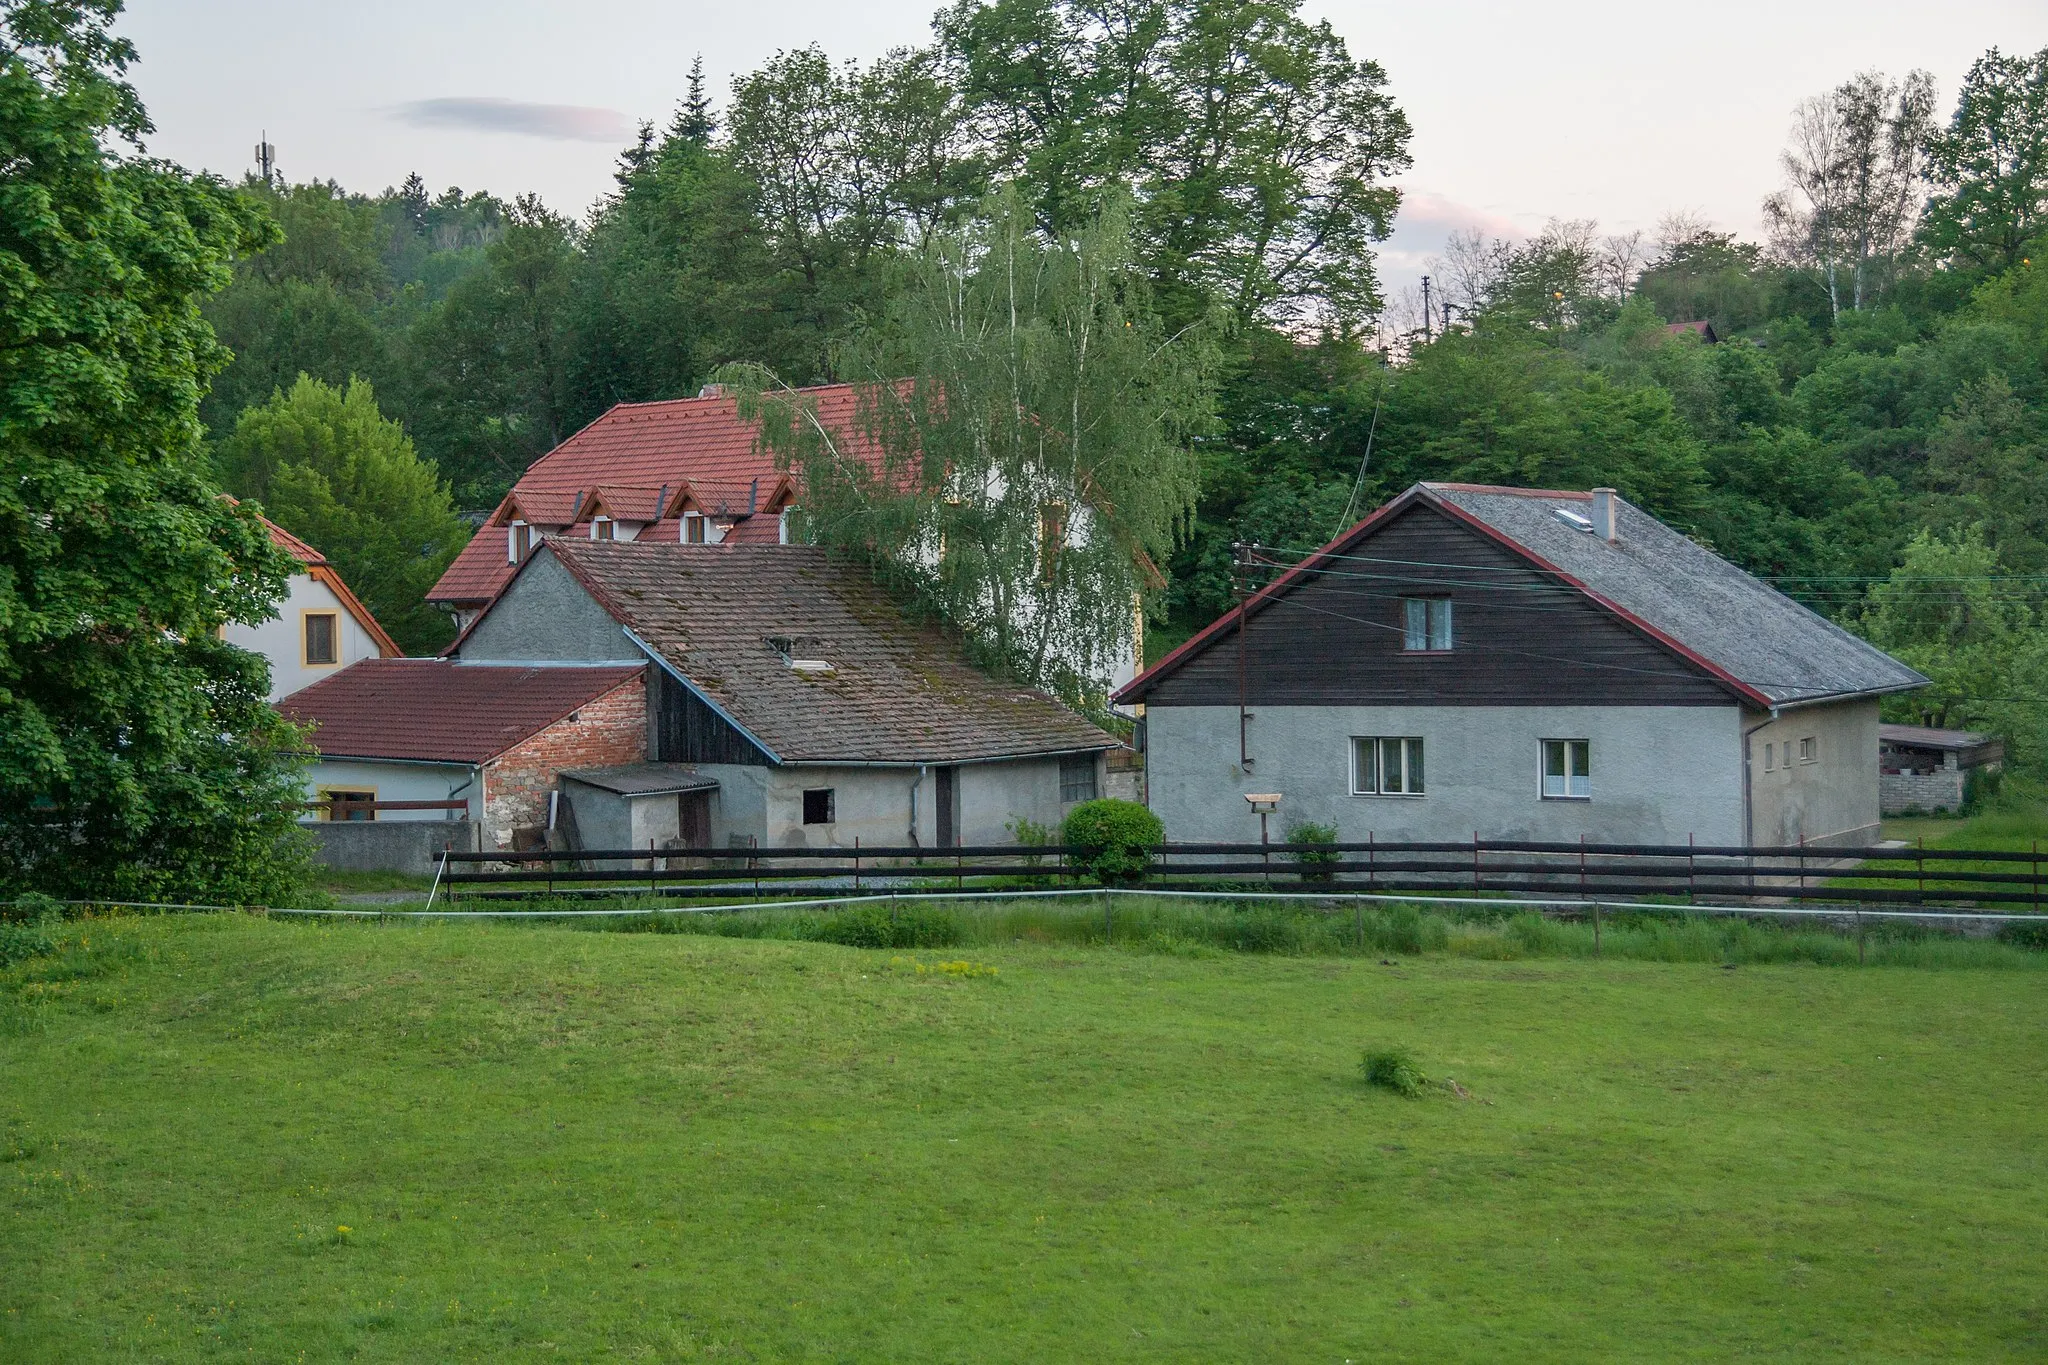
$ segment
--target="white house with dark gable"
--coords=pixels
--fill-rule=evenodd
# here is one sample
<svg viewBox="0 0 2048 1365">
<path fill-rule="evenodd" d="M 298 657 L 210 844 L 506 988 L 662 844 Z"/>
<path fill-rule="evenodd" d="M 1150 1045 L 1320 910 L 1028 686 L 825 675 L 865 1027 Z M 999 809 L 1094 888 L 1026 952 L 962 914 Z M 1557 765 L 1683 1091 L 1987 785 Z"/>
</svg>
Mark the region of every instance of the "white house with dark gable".
<svg viewBox="0 0 2048 1365">
<path fill-rule="evenodd" d="M 1875 837 L 1879 820 L 1878 699 L 1928 680 L 1605 489 L 1582 492 L 1421 483 L 1289 570 L 1122 689 L 1118 700 L 1143 705 L 1149 799 L 1173 840 L 1256 838 L 1258 823 L 1244 796 L 1280 791 L 1282 825 L 1304 820 L 1336 826 L 1343 840 L 1509 839 L 1730 845 L 1859 844 Z"/>
</svg>

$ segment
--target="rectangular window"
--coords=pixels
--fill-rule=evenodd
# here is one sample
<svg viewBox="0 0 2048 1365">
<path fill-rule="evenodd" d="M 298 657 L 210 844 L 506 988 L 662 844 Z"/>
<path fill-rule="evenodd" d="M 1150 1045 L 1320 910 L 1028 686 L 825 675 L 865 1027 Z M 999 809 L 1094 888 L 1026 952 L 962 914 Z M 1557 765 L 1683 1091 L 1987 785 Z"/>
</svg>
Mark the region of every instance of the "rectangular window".
<svg viewBox="0 0 2048 1365">
<path fill-rule="evenodd" d="M 1798 756 L 1800 763 L 1812 763 L 1818 760 L 1818 742 L 1817 737 L 1806 737 L 1799 741 Z"/>
<path fill-rule="evenodd" d="M 1092 754 L 1063 756 L 1060 765 L 1060 795 L 1063 804 L 1093 800 L 1097 798 L 1096 757 Z"/>
<path fill-rule="evenodd" d="M 303 662 L 308 666 L 332 665 L 338 662 L 338 615 L 330 612 L 308 612 L 303 616 L 304 648 Z"/>
<path fill-rule="evenodd" d="M 699 514 L 687 514 L 684 519 L 684 543 L 699 544 L 707 543 L 707 520 Z"/>
<path fill-rule="evenodd" d="M 1767 743 L 1764 747 L 1764 771 L 1769 772 L 1774 771 L 1775 761 L 1775 744 Z"/>
<path fill-rule="evenodd" d="M 1448 598 L 1407 598 L 1402 600 L 1404 612 L 1404 652 L 1444 652 L 1453 649 L 1452 604 Z"/>
<path fill-rule="evenodd" d="M 808 789 L 803 792 L 803 824 L 808 825 L 827 825 L 835 822 L 834 789 L 820 789 Z"/>
<path fill-rule="evenodd" d="M 528 524 L 521 521 L 514 521 L 508 529 L 508 562 L 515 564 L 522 562 L 531 550 L 532 540 L 532 528 Z"/>
<path fill-rule="evenodd" d="M 593 521 L 591 528 L 591 539 L 601 541 L 610 541 L 615 539 L 615 524 L 610 518 L 598 518 Z"/>
<path fill-rule="evenodd" d="M 1424 792 L 1424 744 L 1420 737 L 1352 737 L 1352 792 L 1356 795 L 1422 796 Z"/>
<path fill-rule="evenodd" d="M 1590 741 L 1581 739 L 1542 740 L 1542 773 L 1541 794 L 1544 799 L 1590 799 Z"/>
</svg>

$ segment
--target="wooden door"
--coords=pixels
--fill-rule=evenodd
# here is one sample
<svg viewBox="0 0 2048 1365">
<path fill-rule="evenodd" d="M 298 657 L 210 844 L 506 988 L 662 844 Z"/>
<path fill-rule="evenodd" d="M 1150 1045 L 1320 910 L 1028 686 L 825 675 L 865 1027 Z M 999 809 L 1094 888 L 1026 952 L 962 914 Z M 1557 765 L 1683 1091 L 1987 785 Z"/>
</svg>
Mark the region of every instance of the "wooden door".
<svg viewBox="0 0 2048 1365">
<path fill-rule="evenodd" d="M 937 787 L 936 796 L 937 845 L 941 847 L 955 847 L 959 842 L 957 823 L 957 769 L 953 767 L 941 767 L 936 770 Z"/>
<path fill-rule="evenodd" d="M 680 794 L 679 829 L 681 841 L 686 848 L 700 850 L 708 848 L 711 842 L 710 791 L 694 791 Z"/>
</svg>

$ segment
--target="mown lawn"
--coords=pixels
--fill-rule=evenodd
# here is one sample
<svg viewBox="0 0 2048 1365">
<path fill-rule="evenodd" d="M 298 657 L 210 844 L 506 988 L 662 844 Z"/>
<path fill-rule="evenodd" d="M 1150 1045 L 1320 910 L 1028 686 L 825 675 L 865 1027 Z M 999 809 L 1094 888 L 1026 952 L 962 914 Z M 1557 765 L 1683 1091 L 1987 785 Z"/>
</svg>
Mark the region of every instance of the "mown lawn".
<svg viewBox="0 0 2048 1365">
<path fill-rule="evenodd" d="M 2047 1352 L 2048 1002 L 2037 970 L 1745 964 L 1199 955 L 1029 944 L 909 953 L 802 942 L 464 925 L 313 925 L 226 915 L 72 925 L 69 949 L 0 974 L 0 1360 L 589 1359 L 846 1361 L 2039 1358 Z M 1361 1048 L 1400 1043 L 1472 1095 L 1405 1100 L 1358 1082 Z M 996 975 L 915 970 L 965 956 Z"/>
</svg>

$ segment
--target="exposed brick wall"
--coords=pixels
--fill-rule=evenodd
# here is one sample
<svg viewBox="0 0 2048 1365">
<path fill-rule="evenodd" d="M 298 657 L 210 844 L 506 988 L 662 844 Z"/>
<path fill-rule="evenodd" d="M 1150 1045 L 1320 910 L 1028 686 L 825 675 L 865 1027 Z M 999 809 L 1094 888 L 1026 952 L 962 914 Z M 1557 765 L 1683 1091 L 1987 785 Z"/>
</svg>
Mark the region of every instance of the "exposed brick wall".
<svg viewBox="0 0 2048 1365">
<path fill-rule="evenodd" d="M 636 762 L 645 759 L 646 727 L 644 679 L 636 677 L 580 708 L 574 720 L 564 718 L 485 765 L 484 837 L 491 846 L 509 846 L 511 829 L 544 825 L 548 794 L 555 786 L 558 771 Z"/>
<path fill-rule="evenodd" d="M 1961 769 L 1947 767 L 1926 772 L 1880 772 L 1880 807 L 1886 815 L 1899 814 L 1911 810 L 1925 811 L 1960 810 L 1963 801 L 1966 775 Z"/>
</svg>

